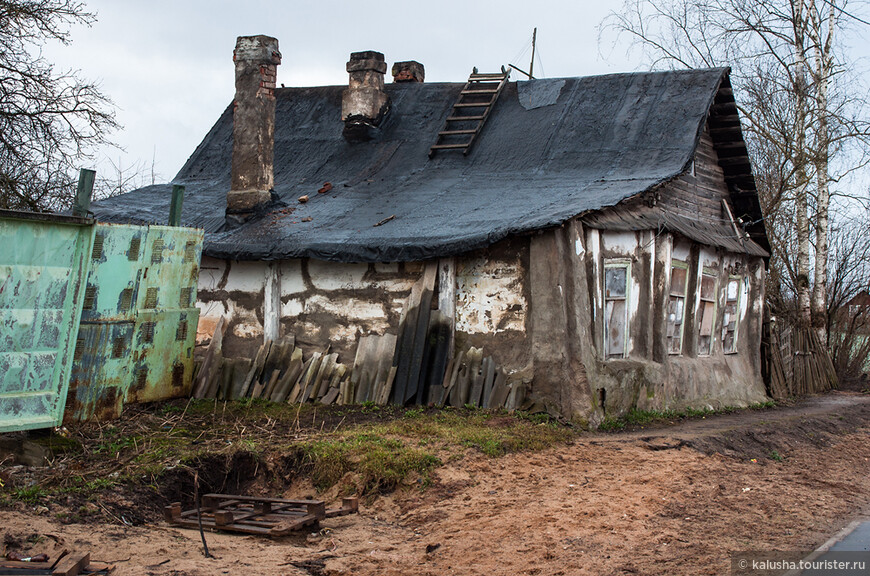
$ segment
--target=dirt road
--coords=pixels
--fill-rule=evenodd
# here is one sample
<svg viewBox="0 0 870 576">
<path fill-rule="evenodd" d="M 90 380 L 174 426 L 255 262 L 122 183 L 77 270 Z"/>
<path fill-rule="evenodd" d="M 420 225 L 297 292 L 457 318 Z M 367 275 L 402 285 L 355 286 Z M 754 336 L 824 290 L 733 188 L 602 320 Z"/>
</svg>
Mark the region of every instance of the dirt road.
<svg viewBox="0 0 870 576">
<path fill-rule="evenodd" d="M 137 527 L 101 524 L 62 524 L 21 504 L 18 510 L 0 512 L 7 539 L 26 541 L 33 534 L 31 549 L 88 548 L 93 558 L 115 564 L 115 574 L 152 575 L 261 574 L 352 574 L 357 575 L 462 574 L 511 575 L 727 574 L 730 552 L 750 550 L 810 550 L 847 523 L 870 512 L 870 395 L 840 392 L 807 400 L 791 407 L 745 412 L 620 433 L 582 435 L 571 444 L 546 451 L 490 458 L 472 451 L 436 470 L 434 483 L 424 491 L 412 486 L 363 504 L 359 515 L 324 521 L 322 532 L 273 542 L 255 537 L 207 534 L 209 545 L 216 558 L 204 559 L 197 532 L 169 528 L 158 521 Z M 312 492 L 300 485 L 290 497 Z"/>
</svg>

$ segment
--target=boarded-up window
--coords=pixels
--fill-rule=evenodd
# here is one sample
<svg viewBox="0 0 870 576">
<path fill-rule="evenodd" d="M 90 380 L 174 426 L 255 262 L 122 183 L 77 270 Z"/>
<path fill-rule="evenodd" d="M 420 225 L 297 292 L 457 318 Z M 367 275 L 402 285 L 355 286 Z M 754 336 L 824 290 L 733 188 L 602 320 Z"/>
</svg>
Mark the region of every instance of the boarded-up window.
<svg viewBox="0 0 870 576">
<path fill-rule="evenodd" d="M 699 322 L 699 334 L 698 355 L 710 355 L 713 336 L 713 328 L 715 316 L 716 299 L 717 279 L 716 274 L 712 271 L 705 269 L 702 273 L 700 291 Z"/>
<path fill-rule="evenodd" d="M 724 313 L 722 336 L 724 353 L 729 354 L 737 352 L 737 327 L 741 279 L 738 276 L 729 278 L 726 290 L 726 297 Z"/>
<path fill-rule="evenodd" d="M 629 290 L 630 268 L 628 262 L 614 261 L 605 264 L 604 285 L 605 296 L 604 300 L 604 346 L 606 358 L 622 358 L 626 356 L 627 349 L 628 327 L 628 309 L 627 302 Z"/>
<path fill-rule="evenodd" d="M 667 344 L 669 354 L 680 354 L 682 350 L 682 339 L 685 314 L 685 304 L 688 274 L 688 267 L 686 263 L 674 259 L 671 270 L 671 279 L 666 331 L 667 331 Z"/>
</svg>

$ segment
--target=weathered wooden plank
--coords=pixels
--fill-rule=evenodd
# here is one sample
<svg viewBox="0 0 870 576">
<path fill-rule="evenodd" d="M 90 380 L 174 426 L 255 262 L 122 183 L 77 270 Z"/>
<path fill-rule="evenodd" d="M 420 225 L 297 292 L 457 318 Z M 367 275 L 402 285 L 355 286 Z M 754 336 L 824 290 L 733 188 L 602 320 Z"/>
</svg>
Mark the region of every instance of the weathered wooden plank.
<svg viewBox="0 0 870 576">
<path fill-rule="evenodd" d="M 291 354 L 289 363 L 284 373 L 270 398 L 276 402 L 284 402 L 287 398 L 292 387 L 298 379 L 302 371 L 303 364 L 303 356 L 301 348 L 295 348 Z"/>
<path fill-rule="evenodd" d="M 484 384 L 481 401 L 481 406 L 484 408 L 490 408 L 489 401 L 494 383 L 496 366 L 491 356 L 484 359 L 483 370 L 485 374 Z"/>
<path fill-rule="evenodd" d="M 253 362 L 240 393 L 240 397 L 242 398 L 246 397 L 253 383 L 258 379 L 263 367 L 267 355 L 271 347 L 271 341 L 268 341 L 261 345 Z"/>
<path fill-rule="evenodd" d="M 396 369 L 396 373 L 392 395 L 392 402 L 403 406 L 408 383 L 414 347 L 414 341 L 419 314 L 420 300 L 423 291 L 422 278 L 414 284 L 403 308 L 403 318 L 401 319 L 394 362 Z"/>
<path fill-rule="evenodd" d="M 193 385 L 194 392 L 193 397 L 199 399 L 204 398 L 209 383 L 215 369 L 215 355 L 221 350 L 222 344 L 223 331 L 225 323 L 225 319 L 222 315 L 216 326 L 214 334 L 205 354 L 202 365 L 197 376 L 197 380 Z"/>
<path fill-rule="evenodd" d="M 314 359 L 314 355 L 304 362 L 298 376 L 293 383 L 293 386 L 291 387 L 287 397 L 287 403 L 292 404 L 297 402 L 301 396 L 303 382 Z"/>
<path fill-rule="evenodd" d="M 319 371 L 323 358 L 323 354 L 319 352 L 314 352 L 312 355 L 312 361 L 301 383 L 301 395 L 299 399 L 299 402 L 303 403 L 308 401 L 311 396 L 315 377 Z"/>
<path fill-rule="evenodd" d="M 260 398 L 266 388 L 274 388 L 274 387 L 280 375 L 280 370 L 274 369 L 265 384 L 261 381 L 255 385 L 250 398 Z"/>
<path fill-rule="evenodd" d="M 495 409 L 499 409 L 504 407 L 510 389 L 507 386 L 507 377 L 503 370 L 499 369 L 490 394 L 489 403 L 489 408 Z"/>
<path fill-rule="evenodd" d="M 77 576 L 90 564 L 90 553 L 71 553 L 61 558 L 52 570 L 52 576 Z"/>
<path fill-rule="evenodd" d="M 418 388 L 424 385 L 421 379 L 423 360 L 426 350 L 429 321 L 435 281 L 438 269 L 437 262 L 427 262 L 421 279 L 422 285 L 416 328 L 413 340 L 413 347 L 407 377 L 407 382 L 403 398 L 399 403 L 403 405 L 410 400 L 416 397 Z"/>
<path fill-rule="evenodd" d="M 312 394 L 311 399 L 314 400 L 322 398 L 328 390 L 332 375 L 337 363 L 338 353 L 333 353 L 325 356 L 314 382 L 312 389 Z"/>
<path fill-rule="evenodd" d="M 470 366 L 469 365 L 471 382 L 470 391 L 467 403 L 474 406 L 479 406 L 480 404 L 485 376 L 482 372 L 483 359 L 482 354 L 482 349 L 473 349 L 475 352 L 469 351 Z"/>
<path fill-rule="evenodd" d="M 391 334 L 385 334 L 379 337 L 378 344 L 375 356 L 376 364 L 375 375 L 371 392 L 368 394 L 369 400 L 377 402 L 383 395 L 383 391 L 386 385 L 392 366 L 397 337 Z"/>
<path fill-rule="evenodd" d="M 325 405 L 329 405 L 335 402 L 339 395 L 340 391 L 338 387 L 334 387 L 329 389 L 329 391 L 325 394 L 321 400 L 321 403 Z"/>
<path fill-rule="evenodd" d="M 373 353 L 372 350 L 376 350 L 378 343 L 378 339 L 376 335 L 364 335 L 359 338 L 351 376 L 351 382 L 354 389 L 354 402 L 358 404 L 368 400 L 371 393 L 368 380 L 364 378 L 369 358 Z"/>
</svg>

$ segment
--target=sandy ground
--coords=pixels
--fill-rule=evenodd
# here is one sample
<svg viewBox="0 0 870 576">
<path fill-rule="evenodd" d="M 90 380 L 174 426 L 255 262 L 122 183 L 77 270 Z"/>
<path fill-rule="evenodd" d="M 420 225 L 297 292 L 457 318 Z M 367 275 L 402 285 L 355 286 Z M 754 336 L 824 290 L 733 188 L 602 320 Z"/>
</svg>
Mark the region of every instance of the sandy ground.
<svg viewBox="0 0 870 576">
<path fill-rule="evenodd" d="M 538 453 L 515 454 L 495 459 L 471 452 L 439 469 L 429 489 L 407 488 L 362 504 L 360 514 L 324 521 L 322 531 L 275 541 L 257 537 L 206 533 L 214 558 L 204 558 L 198 532 L 172 528 L 160 522 L 135 527 L 101 524 L 60 524 L 50 514 L 25 507 L 0 512 L 5 540 L 38 540 L 26 549 L 56 553 L 61 547 L 90 551 L 93 559 L 113 564 L 113 574 L 160 575 L 258 574 L 263 575 L 345 574 L 364 575 L 454 574 L 607 575 L 634 574 L 691 575 L 728 573 L 731 552 L 750 550 L 811 550 L 851 521 L 870 514 L 870 395 L 835 393 L 794 407 L 708 418 L 673 426 L 615 434 L 588 434 L 568 445 Z"/>
</svg>

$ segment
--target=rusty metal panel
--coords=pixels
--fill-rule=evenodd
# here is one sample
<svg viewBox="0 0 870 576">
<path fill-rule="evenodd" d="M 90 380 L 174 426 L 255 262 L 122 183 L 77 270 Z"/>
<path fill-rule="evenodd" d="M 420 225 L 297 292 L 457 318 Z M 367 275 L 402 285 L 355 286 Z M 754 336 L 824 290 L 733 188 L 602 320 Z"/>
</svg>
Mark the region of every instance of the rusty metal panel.
<svg viewBox="0 0 870 576">
<path fill-rule="evenodd" d="M 193 376 L 193 355 L 199 312 L 196 308 L 184 310 L 165 310 L 155 311 L 141 310 L 138 315 L 134 334 L 134 347 L 131 370 L 133 377 L 124 402 L 145 402 L 189 395 Z"/>
<path fill-rule="evenodd" d="M 189 393 L 193 367 L 192 359 L 198 313 L 195 307 L 197 282 L 203 234 L 201 230 L 175 227 L 100 224 L 97 228 L 92 254 L 92 269 L 88 282 L 79 340 L 82 350 L 72 378 L 69 417 L 78 420 L 103 420 L 119 416 L 125 403 L 159 400 Z"/>
<path fill-rule="evenodd" d="M 131 361 L 130 356 L 135 325 L 131 322 L 83 323 L 79 329 L 75 353 L 75 360 L 67 402 L 66 417 L 76 420 L 105 420 L 119 416 L 123 407 L 123 402 L 131 377 Z"/>
<path fill-rule="evenodd" d="M 84 296 L 84 289 L 92 247 L 94 228 L 92 219 L 3 212 L 0 218 L 0 287 L 0 432 L 57 426 L 62 420 Z"/>
<path fill-rule="evenodd" d="M 67 403 L 67 418 L 77 420 L 104 420 L 119 416 L 123 406 L 123 400 L 130 385 L 132 344 L 136 313 L 135 306 L 139 279 L 142 273 L 142 255 L 148 230 L 147 226 L 97 224 L 90 256 L 90 265 L 82 311 L 81 326 L 78 335 Z"/>
<path fill-rule="evenodd" d="M 135 382 L 128 393 L 127 401 L 143 402 L 188 395 L 191 387 L 193 367 L 193 352 L 199 315 L 195 303 L 203 236 L 203 230 L 168 226 L 150 226 L 143 254 L 143 271 L 138 294 L 138 312 L 133 357 Z"/>
</svg>

